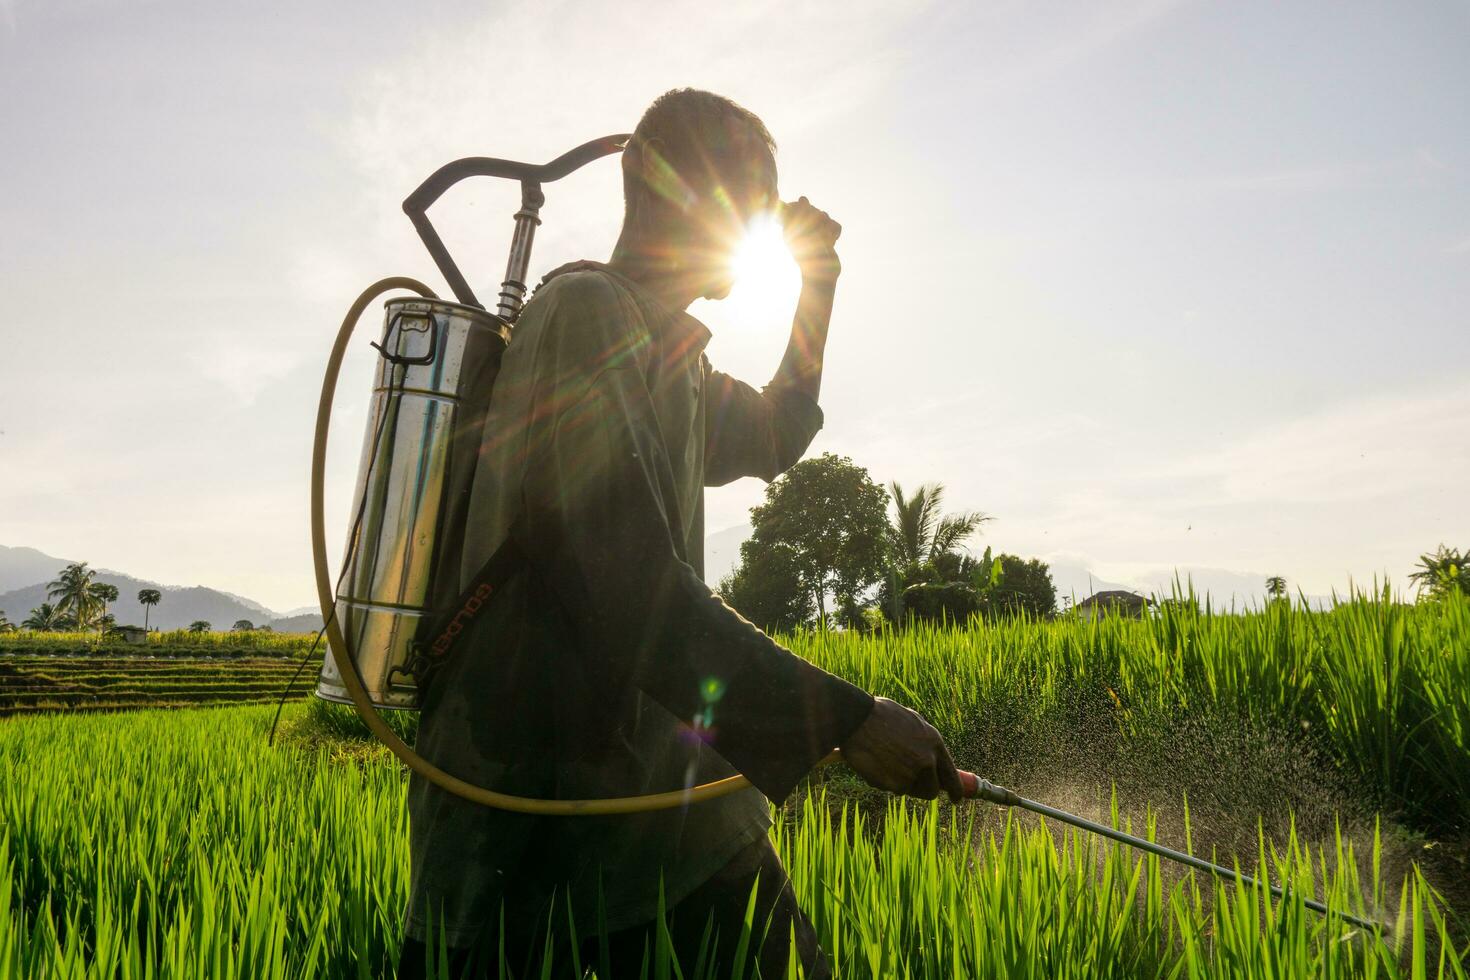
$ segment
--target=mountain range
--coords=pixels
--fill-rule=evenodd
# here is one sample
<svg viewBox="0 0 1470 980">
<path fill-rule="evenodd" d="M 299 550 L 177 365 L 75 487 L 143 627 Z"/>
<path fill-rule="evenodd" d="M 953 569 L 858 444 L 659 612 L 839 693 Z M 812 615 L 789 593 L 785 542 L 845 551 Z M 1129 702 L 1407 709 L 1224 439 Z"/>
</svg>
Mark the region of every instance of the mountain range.
<svg viewBox="0 0 1470 980">
<path fill-rule="evenodd" d="M 95 581 L 116 586 L 120 598 L 108 608 L 119 624 L 144 624 L 144 608 L 135 598 L 141 589 L 157 589 L 162 598 L 147 615 L 149 626 L 165 630 L 185 628 L 197 620 L 209 621 L 216 630 L 228 630 L 238 620 L 248 620 L 256 626 L 268 625 L 277 632 L 314 632 L 322 626 L 321 613 L 309 607 L 279 613 L 245 597 L 203 586 L 182 587 L 163 584 L 110 570 L 98 569 Z M 32 548 L 0 546 L 0 610 L 17 625 L 47 598 L 48 584 L 73 560 L 52 556 Z"/>
</svg>

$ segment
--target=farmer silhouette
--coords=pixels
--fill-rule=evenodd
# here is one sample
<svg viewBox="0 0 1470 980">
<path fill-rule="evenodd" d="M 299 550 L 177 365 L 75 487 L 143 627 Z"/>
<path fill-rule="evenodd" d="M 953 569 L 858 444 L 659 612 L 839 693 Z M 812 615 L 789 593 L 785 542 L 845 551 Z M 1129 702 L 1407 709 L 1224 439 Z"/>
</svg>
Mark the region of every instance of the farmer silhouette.
<svg viewBox="0 0 1470 980">
<path fill-rule="evenodd" d="M 461 585 L 513 534 L 527 560 L 498 590 L 425 689 L 416 750 L 461 779 L 505 793 L 538 798 L 603 798 L 667 791 L 743 773 L 755 787 L 689 807 L 618 816 L 543 817 L 502 812 L 457 797 L 412 774 L 409 785 L 411 892 L 398 976 L 423 976 L 425 943 L 443 930 L 455 974 L 496 970 L 502 946 L 513 974 L 524 975 L 552 928 L 557 959 L 569 977 L 571 927 L 583 943 L 582 960 L 614 978 L 638 975 L 662 901 L 680 963 L 692 968 L 708 927 L 718 963 L 731 961 L 753 888 L 758 967 L 765 977 L 782 977 L 793 954 L 811 977 L 831 972 L 769 839 L 768 799 L 779 801 L 835 746 L 862 777 L 880 789 L 928 798 L 962 791 L 943 739 L 918 713 L 855 687 L 788 652 L 722 602 L 703 582 L 703 489 L 750 475 L 771 481 L 800 458 L 823 422 L 817 399 L 839 262 L 834 246 L 841 227 L 805 200 L 779 205 L 773 140 L 757 116 L 719 95 L 684 88 L 660 96 L 644 114 L 622 157 L 626 220 L 609 262 L 575 262 L 547 274 L 523 312 L 493 388 L 469 509 Z M 760 391 L 713 369 L 703 352 L 711 332 L 685 310 L 696 298 L 723 299 L 731 289 L 730 257 L 752 218 L 778 209 L 803 282 L 788 347 L 774 378 Z"/>
</svg>

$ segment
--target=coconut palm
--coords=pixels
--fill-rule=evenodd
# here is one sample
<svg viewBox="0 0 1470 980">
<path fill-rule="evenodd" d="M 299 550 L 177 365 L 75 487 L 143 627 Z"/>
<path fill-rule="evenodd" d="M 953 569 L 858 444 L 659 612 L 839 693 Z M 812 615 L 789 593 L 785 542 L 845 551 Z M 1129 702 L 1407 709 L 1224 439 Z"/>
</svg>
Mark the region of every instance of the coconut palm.
<svg viewBox="0 0 1470 980">
<path fill-rule="evenodd" d="M 212 629 L 212 625 L 209 621 L 197 620 L 189 624 L 188 631 L 195 634 L 206 633 Z"/>
<path fill-rule="evenodd" d="M 99 599 L 91 592 L 96 573 L 84 562 L 70 564 L 59 574 L 58 578 L 48 584 L 48 598 L 55 600 L 58 613 L 65 614 L 74 621 L 76 630 L 88 629 L 100 604 Z"/>
<path fill-rule="evenodd" d="M 1273 600 L 1282 598 L 1286 595 L 1287 583 L 1283 576 L 1276 575 L 1267 578 L 1265 585 L 1268 596 Z"/>
<path fill-rule="evenodd" d="M 138 602 L 144 606 L 145 610 L 145 632 L 148 628 L 149 622 L 149 616 L 152 606 L 158 604 L 161 599 L 161 591 L 154 589 L 143 589 L 138 592 L 137 597 Z"/>
<path fill-rule="evenodd" d="M 1470 554 L 1441 544 L 1434 554 L 1423 554 L 1419 560 L 1419 570 L 1411 573 L 1408 580 L 1417 584 L 1418 595 L 1433 598 L 1440 598 L 1455 590 L 1470 595 Z"/>
<path fill-rule="evenodd" d="M 898 482 L 894 481 L 889 487 L 896 508 L 890 524 L 890 540 L 896 564 L 902 567 L 916 566 L 933 560 L 940 555 L 952 552 L 991 518 L 981 512 L 967 512 L 945 515 L 941 512 L 944 486 L 937 482 L 922 485 L 909 497 Z"/>
<path fill-rule="evenodd" d="M 52 603 L 44 602 L 37 607 L 32 609 L 28 617 L 20 624 L 23 628 L 35 631 L 49 632 L 60 630 L 67 618 Z"/>
</svg>

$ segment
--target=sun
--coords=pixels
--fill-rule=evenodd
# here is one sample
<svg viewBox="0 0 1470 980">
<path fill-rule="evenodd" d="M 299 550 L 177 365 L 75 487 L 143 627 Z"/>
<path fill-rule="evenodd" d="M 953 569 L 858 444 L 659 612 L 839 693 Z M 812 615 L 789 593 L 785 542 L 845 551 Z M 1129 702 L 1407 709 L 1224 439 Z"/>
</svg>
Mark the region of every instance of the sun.
<svg viewBox="0 0 1470 980">
<path fill-rule="evenodd" d="M 752 220 L 745 237 L 732 259 L 731 268 L 734 284 L 729 299 L 730 305 L 742 315 L 763 320 L 788 321 L 800 292 L 801 279 L 799 270 L 786 245 L 780 223 L 770 216 L 763 216 Z"/>
</svg>

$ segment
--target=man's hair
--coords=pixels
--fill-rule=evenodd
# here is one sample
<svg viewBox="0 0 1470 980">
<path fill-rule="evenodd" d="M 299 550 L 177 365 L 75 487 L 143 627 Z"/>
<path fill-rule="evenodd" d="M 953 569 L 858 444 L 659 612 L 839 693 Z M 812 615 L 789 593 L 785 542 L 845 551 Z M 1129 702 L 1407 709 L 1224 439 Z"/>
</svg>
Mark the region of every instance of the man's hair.
<svg viewBox="0 0 1470 980">
<path fill-rule="evenodd" d="M 731 100 L 706 91 L 686 88 L 672 90 L 658 97 L 642 116 L 629 142 L 623 169 L 626 224 L 634 225 L 653 220 L 661 205 L 683 210 L 698 196 L 718 194 L 732 205 L 742 204 L 758 193 L 768 194 L 774 203 L 776 188 L 775 141 L 758 116 Z M 653 166 L 645 168 L 645 157 Z M 649 168 L 653 176 L 644 178 Z"/>
</svg>

